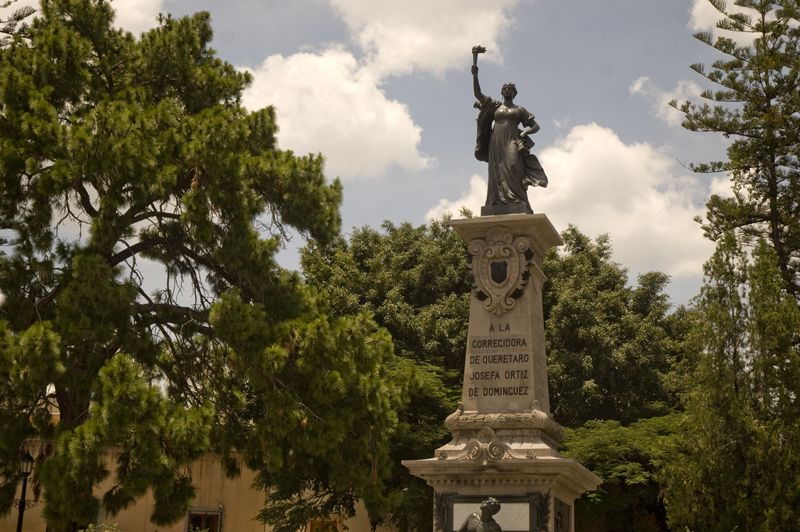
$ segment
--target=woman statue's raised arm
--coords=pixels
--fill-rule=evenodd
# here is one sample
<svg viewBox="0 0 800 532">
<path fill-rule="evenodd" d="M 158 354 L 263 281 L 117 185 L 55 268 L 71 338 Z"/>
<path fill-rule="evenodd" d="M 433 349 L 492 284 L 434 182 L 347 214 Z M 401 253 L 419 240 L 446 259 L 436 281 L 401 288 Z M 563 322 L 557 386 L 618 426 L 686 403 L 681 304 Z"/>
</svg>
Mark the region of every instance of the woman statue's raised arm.
<svg viewBox="0 0 800 532">
<path fill-rule="evenodd" d="M 473 88 L 475 97 L 477 98 L 481 105 L 485 104 L 487 98 L 481 91 L 478 76 L 477 58 L 479 54 L 483 53 L 487 50 L 483 46 L 477 45 L 472 48 L 473 62 L 471 71 L 473 76 Z"/>
<path fill-rule="evenodd" d="M 485 104 L 487 98 L 481 91 L 478 76 L 478 69 L 477 65 L 472 65 L 473 84 L 473 88 L 475 97 L 479 101 L 481 105 Z"/>
</svg>

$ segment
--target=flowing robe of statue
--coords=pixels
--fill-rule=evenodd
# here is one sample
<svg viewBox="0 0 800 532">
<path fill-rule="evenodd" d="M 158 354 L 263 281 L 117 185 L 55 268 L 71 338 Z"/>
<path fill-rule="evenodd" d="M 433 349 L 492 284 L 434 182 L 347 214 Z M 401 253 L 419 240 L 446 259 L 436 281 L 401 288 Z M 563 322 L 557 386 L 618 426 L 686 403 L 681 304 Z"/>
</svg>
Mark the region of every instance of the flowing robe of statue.
<svg viewBox="0 0 800 532">
<path fill-rule="evenodd" d="M 475 153 L 477 159 L 488 163 L 488 187 L 486 205 L 505 205 L 524 204 L 531 213 L 526 191 L 528 186 L 547 186 L 548 179 L 537 157 L 529 152 L 534 143 L 527 135 L 521 141 L 519 123 L 528 128 L 537 128 L 534 116 L 523 107 L 515 106 L 510 108 L 497 101 L 487 97 L 482 104 L 476 104 L 480 110 L 477 121 L 477 135 Z"/>
</svg>

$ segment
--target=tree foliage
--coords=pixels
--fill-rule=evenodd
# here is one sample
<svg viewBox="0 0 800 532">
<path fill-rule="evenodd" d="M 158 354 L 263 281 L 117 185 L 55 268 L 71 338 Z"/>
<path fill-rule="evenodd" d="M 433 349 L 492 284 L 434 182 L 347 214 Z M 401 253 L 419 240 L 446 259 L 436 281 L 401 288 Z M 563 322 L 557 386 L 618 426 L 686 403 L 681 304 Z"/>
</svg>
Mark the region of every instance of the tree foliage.
<svg viewBox="0 0 800 532">
<path fill-rule="evenodd" d="M 713 241 L 732 230 L 742 242 L 751 244 L 758 238 L 766 238 L 775 251 L 784 284 L 796 297 L 800 295 L 800 278 L 797 273 L 800 262 L 800 227 L 796 222 L 800 213 L 800 95 L 800 5 L 794 0 L 737 0 L 731 10 L 723 0 L 708 0 L 723 17 L 717 25 L 724 33 L 716 38 L 706 31 L 694 36 L 719 52 L 722 57 L 707 68 L 701 64 L 692 65 L 692 69 L 716 86 L 701 93 L 706 103 L 672 103 L 685 113 L 684 127 L 692 131 L 715 132 L 733 139 L 728 149 L 728 161 L 693 165 L 700 172 L 725 171 L 730 174 L 733 193 L 731 197 L 712 196 L 707 205 L 707 221 L 702 227 Z"/>
<path fill-rule="evenodd" d="M 304 252 L 302 262 L 304 274 L 311 284 L 324 289 L 332 309 L 345 314 L 367 309 L 391 333 L 397 353 L 404 357 L 458 371 L 463 369 L 463 356 L 466 345 L 466 325 L 469 285 L 466 274 L 465 244 L 448 226 L 446 219 L 415 227 L 407 223 L 397 225 L 385 221 L 380 231 L 366 227 L 354 230 L 348 241 L 339 238 L 333 247 L 321 248 L 313 244 Z"/>
<path fill-rule="evenodd" d="M 576 503 L 576 520 L 586 530 L 602 530 L 607 532 L 646 531 L 667 531 L 666 511 L 660 496 L 661 488 L 658 475 L 665 459 L 664 449 L 678 430 L 683 415 L 672 413 L 667 415 L 641 419 L 626 426 L 615 420 L 592 420 L 575 429 L 567 429 L 562 454 L 578 461 L 603 479 L 603 483 L 597 491 L 586 495 Z"/>
<path fill-rule="evenodd" d="M 705 267 L 704 285 L 695 303 L 685 359 L 675 372 L 686 416 L 661 475 L 671 526 L 696 530 L 790 530 L 798 527 L 799 463 L 794 443 L 800 436 L 798 392 L 800 310 L 798 306 L 798 260 L 800 256 L 800 225 L 798 221 L 800 156 L 800 21 L 797 1 L 737 1 L 732 11 L 720 0 L 710 2 L 723 16 L 718 26 L 727 36 L 713 39 L 709 33 L 695 36 L 724 55 L 708 73 L 700 64 L 691 67 L 722 89 L 702 93 L 712 104 L 684 104 L 679 108 L 687 114 L 684 126 L 693 131 L 717 132 L 734 139 L 728 150 L 728 161 L 695 166 L 698 171 L 727 170 L 731 176 L 733 197 L 712 196 L 707 205 L 706 235 L 717 241 L 717 250 Z"/>
<path fill-rule="evenodd" d="M 469 305 L 469 285 L 466 274 L 466 245 L 447 225 L 447 218 L 417 227 L 387 222 L 379 229 L 357 228 L 347 241 L 343 237 L 326 246 L 312 245 L 303 252 L 303 268 L 309 283 L 325 294 L 324 300 L 335 315 L 366 309 L 391 333 L 398 357 L 412 364 L 401 366 L 403 372 L 415 367 L 411 375 L 410 402 L 400 415 L 404 435 L 394 443 L 395 460 L 429 457 L 448 435 L 442 424 L 461 394 Z M 544 288 L 544 312 L 551 395 L 556 420 L 574 428 L 592 419 L 616 419 L 627 423 L 647 415 L 663 414 L 674 399 L 662 380 L 679 351 L 680 315 L 669 314 L 669 304 L 663 290 L 668 277 L 656 272 L 643 275 L 635 288 L 628 287 L 626 270 L 611 260 L 611 247 L 606 236 L 594 242 L 573 227 L 563 233 L 565 251 L 549 253 L 544 259 L 544 270 L 549 279 Z M 388 518 L 403 530 L 424 530 L 430 527 L 430 497 L 424 484 L 398 465 Z M 639 496 L 640 484 L 620 484 L 629 505 Z"/>
<path fill-rule="evenodd" d="M 351 513 L 357 496 L 376 509 L 388 469 L 387 440 L 396 421 L 394 409 L 403 394 L 402 382 L 387 383 L 386 365 L 393 359 L 391 340 L 359 310 L 329 318 L 298 274 L 285 271 L 273 260 L 287 226 L 325 243 L 339 232 L 340 183 L 326 183 L 320 155 L 299 156 L 277 148 L 274 109 L 246 111 L 239 102 L 250 77 L 215 56 L 208 14 L 162 19 L 158 27 L 137 37 L 114 28 L 112 4 L 103 0 L 48 0 L 23 34 L 14 31 L 0 51 L 0 337 L 2 344 L 0 375 L 0 475 L 10 480 L 0 490 L 0 508 L 10 509 L 20 445 L 33 439 L 50 443 L 36 466 L 35 477 L 47 493 L 45 514 L 52 528 L 65 528 L 92 522 L 100 504 L 112 515 L 151 489 L 156 497 L 152 520 L 161 525 L 182 517 L 193 494 L 189 464 L 204 451 L 220 453 L 231 475 L 244 463 L 258 472 L 258 484 L 268 493 L 264 516 L 280 529 L 294 530 L 311 515 L 336 511 Z M 94 487 L 113 470 L 113 487 L 96 499 Z M 292 501 L 303 511 L 290 514 L 270 510 Z M 104 458 L 112 445 L 118 457 L 113 465 Z"/>
<path fill-rule="evenodd" d="M 671 526 L 698 530 L 789 530 L 797 527 L 800 517 L 798 513 L 800 462 L 794 443 L 800 438 L 800 406 L 797 401 L 800 387 L 800 354 L 797 347 L 797 332 L 800 328 L 800 309 L 794 297 L 785 290 L 776 252 L 762 239 L 751 258 L 740 248 L 733 234 L 728 233 L 721 239 L 717 250 L 706 266 L 706 281 L 697 302 L 697 313 L 688 344 L 687 357 L 679 371 L 686 414 L 680 438 L 676 438 L 661 473 Z"/>
<path fill-rule="evenodd" d="M 611 259 L 612 250 L 607 236 L 602 236 L 594 242 L 571 226 L 561 235 L 565 242 L 564 251 L 554 250 L 545 258 L 544 271 L 548 278 L 544 288 L 544 309 L 551 402 L 555 419 L 566 426 L 576 427 L 592 419 L 613 419 L 626 423 L 661 411 L 665 405 L 675 403 L 665 386 L 664 377 L 680 352 L 679 339 L 681 328 L 680 314 L 669 314 L 669 300 L 663 291 L 668 282 L 668 276 L 659 272 L 651 272 L 640 276 L 636 287 L 627 286 L 627 271 Z"/>
<path fill-rule="evenodd" d="M 425 483 L 414 477 L 400 464 L 400 460 L 430 458 L 434 449 L 447 441 L 448 432 L 443 425 L 444 418 L 453 411 L 460 397 L 469 303 L 464 244 L 443 220 L 416 227 L 406 223 L 397 225 L 385 221 L 380 230 L 365 227 L 354 230 L 349 239 L 339 238 L 326 247 L 312 244 L 302 252 L 302 262 L 304 273 L 309 283 L 324 294 L 325 306 L 335 315 L 346 315 L 363 309 L 390 332 L 398 359 L 392 370 L 396 380 L 408 383 L 408 402 L 399 412 L 399 425 L 393 443 L 392 455 L 395 465 L 384 519 L 402 530 L 427 530 L 432 522 L 432 503 Z"/>
</svg>

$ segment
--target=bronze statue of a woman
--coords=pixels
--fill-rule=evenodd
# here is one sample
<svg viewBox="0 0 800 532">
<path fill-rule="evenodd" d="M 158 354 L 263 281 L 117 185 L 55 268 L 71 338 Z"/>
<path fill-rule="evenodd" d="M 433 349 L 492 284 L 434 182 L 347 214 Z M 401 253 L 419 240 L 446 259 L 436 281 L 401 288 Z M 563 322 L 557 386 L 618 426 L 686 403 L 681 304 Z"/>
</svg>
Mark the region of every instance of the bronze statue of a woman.
<svg viewBox="0 0 800 532">
<path fill-rule="evenodd" d="M 548 179 L 537 157 L 528 151 L 534 144 L 529 135 L 535 133 L 540 129 L 533 115 L 524 108 L 514 104 L 513 98 L 518 94 L 514 83 L 505 83 L 501 90 L 502 102 L 494 100 L 481 92 L 478 76 L 477 55 L 485 51 L 484 47 L 476 46 L 473 50 L 473 62 L 472 69 L 474 93 L 477 100 L 475 107 L 479 109 L 475 155 L 478 160 L 488 162 L 488 189 L 486 202 L 481 211 L 482 215 L 521 213 L 532 213 L 526 191 L 528 186 L 547 186 Z"/>
</svg>

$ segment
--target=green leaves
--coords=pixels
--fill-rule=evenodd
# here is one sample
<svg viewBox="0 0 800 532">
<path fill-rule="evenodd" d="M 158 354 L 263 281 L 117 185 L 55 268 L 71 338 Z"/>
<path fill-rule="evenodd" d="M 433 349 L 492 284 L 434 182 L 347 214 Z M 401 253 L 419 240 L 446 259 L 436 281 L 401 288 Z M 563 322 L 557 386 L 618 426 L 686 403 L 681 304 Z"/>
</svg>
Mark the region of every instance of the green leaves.
<svg viewBox="0 0 800 532">
<path fill-rule="evenodd" d="M 19 477 L 19 456 L 21 447 L 26 439 L 36 436 L 46 437 L 53 434 L 50 404 L 47 389 L 52 377 L 63 374 L 64 368 L 59 347 L 59 338 L 50 323 L 44 322 L 33 326 L 21 333 L 14 333 L 6 322 L 0 321 L 0 381 L 3 385 L 0 389 L 0 424 L 3 428 L 0 444 L 0 473 L 7 479 L 13 479 L 8 484 L 15 486 L 14 480 Z M 11 509 L 15 494 L 15 489 L 2 489 L 0 493 L 0 511 L 6 511 Z"/>
<path fill-rule="evenodd" d="M 116 459 L 116 485 L 103 495 L 104 508 L 113 515 L 143 495 L 151 484 L 157 496 L 153 522 L 168 523 L 183 516 L 194 493 L 190 480 L 181 473 L 182 465 L 198 458 L 203 450 L 209 448 L 213 410 L 208 404 L 198 408 L 186 408 L 175 404 L 161 394 L 160 390 L 147 382 L 141 369 L 128 356 L 118 354 L 100 372 L 98 396 L 91 412 L 108 444 L 119 449 Z"/>
<path fill-rule="evenodd" d="M 405 386 L 386 371 L 392 357 L 390 337 L 364 315 L 331 319 L 319 318 L 294 322 L 286 339 L 289 356 L 285 366 L 270 377 L 249 382 L 255 395 L 271 394 L 272 398 L 257 421 L 251 439 L 244 448 L 262 462 L 257 483 L 270 493 L 262 518 L 269 519 L 279 529 L 293 530 L 311 518 L 335 511 L 348 515 L 353 515 L 356 494 L 363 498 L 372 511 L 378 510 L 384 481 L 393 465 L 388 456 L 388 443 L 396 421 L 394 412 L 398 405 Z M 275 508 L 284 508 L 290 503 L 306 511 L 281 514 Z"/>
<path fill-rule="evenodd" d="M 732 233 L 728 232 L 719 241 L 717 250 L 706 265 L 706 281 L 697 302 L 697 311 L 687 344 L 687 357 L 677 372 L 687 419 L 679 435 L 670 446 L 660 475 L 672 525 L 720 531 L 739 525 L 755 530 L 789 529 L 797 518 L 796 503 L 800 495 L 794 482 L 800 466 L 784 442 L 797 440 L 797 380 L 800 357 L 797 350 L 796 332 L 800 326 L 800 314 L 797 301 L 785 290 L 774 250 L 762 239 L 751 254 L 743 250 Z M 687 493 L 692 502 L 686 504 Z"/>
<path fill-rule="evenodd" d="M 683 416 L 679 414 L 668 414 L 661 416 L 643 419 L 626 426 L 614 420 L 589 421 L 579 428 L 567 430 L 562 452 L 566 456 L 576 460 L 602 478 L 604 482 L 599 490 L 581 499 L 576 506 L 577 519 L 582 523 L 591 523 L 606 530 L 633 529 L 639 531 L 654 531 L 666 529 L 657 475 L 664 461 L 665 449 L 675 436 Z"/>
<path fill-rule="evenodd" d="M 701 530 L 778 530 L 796 527 L 799 492 L 796 481 L 800 464 L 785 442 L 798 440 L 798 329 L 800 325 L 798 259 L 800 252 L 800 227 L 797 210 L 800 173 L 799 144 L 800 31 L 796 1 L 761 2 L 738 0 L 736 12 L 727 11 L 723 2 L 710 2 L 725 15 L 716 27 L 739 34 L 732 38 L 697 37 L 727 57 L 714 62 L 710 72 L 693 65 L 693 69 L 723 89 L 702 95 L 718 105 L 683 104 L 687 129 L 698 131 L 718 132 L 733 139 L 728 149 L 728 161 L 693 166 L 697 171 L 728 171 L 732 182 L 732 197 L 711 196 L 703 228 L 707 236 L 717 242 L 717 250 L 705 265 L 705 283 L 697 299 L 687 340 L 687 354 L 674 375 L 686 412 L 685 424 L 671 446 L 660 473 L 671 526 Z"/>
<path fill-rule="evenodd" d="M 728 149 L 729 162 L 693 165 L 697 171 L 729 171 L 736 196 L 726 200 L 712 197 L 708 205 L 708 222 L 702 227 L 713 240 L 726 231 L 733 231 L 744 244 L 757 237 L 767 238 L 776 253 L 785 286 L 796 296 L 798 292 L 798 257 L 800 253 L 800 229 L 795 222 L 800 162 L 797 155 L 800 136 L 800 100 L 796 97 L 800 90 L 800 28 L 797 23 L 797 7 L 794 1 L 766 2 L 736 1 L 740 9 L 728 12 L 725 2 L 711 2 L 724 16 L 717 25 L 719 29 L 738 34 L 735 38 L 724 36 L 714 38 L 709 32 L 694 35 L 702 42 L 714 48 L 726 57 L 714 62 L 709 71 L 697 63 L 690 67 L 722 90 L 706 90 L 702 96 L 716 103 L 712 105 L 688 103 L 672 105 L 686 113 L 684 127 L 693 131 L 718 132 L 734 140 Z"/>
<path fill-rule="evenodd" d="M 398 353 L 402 356 L 460 371 L 463 367 L 468 309 L 465 246 L 455 233 L 446 226 L 446 221 L 437 221 L 427 226 L 414 227 L 409 224 L 396 226 L 388 222 L 384 223 L 382 232 L 368 228 L 356 229 L 348 242 L 340 240 L 327 247 L 312 246 L 303 253 L 304 272 L 310 283 L 320 288 L 326 297 L 322 300 L 336 314 L 354 312 L 362 308 L 374 313 L 377 320 L 391 332 Z"/>
<path fill-rule="evenodd" d="M 138 38 L 112 27 L 113 5 L 105 0 L 50 0 L 26 30 L 0 45 L 0 232 L 9 254 L 0 254 L 0 342 L 4 342 L 0 370 L 0 425 L 0 475 L 13 480 L 19 446 L 27 438 L 38 438 L 53 445 L 37 462 L 47 502 L 45 514 L 52 526 L 65 527 L 92 522 L 100 504 L 113 514 L 150 490 L 156 495 L 152 521 L 162 526 L 183 517 L 193 492 L 190 470 L 194 460 L 204 452 L 218 452 L 232 475 L 245 463 L 258 472 L 264 489 L 279 491 L 278 502 L 319 495 L 327 508 L 348 510 L 357 496 L 376 508 L 386 470 L 386 442 L 396 422 L 395 408 L 404 392 L 405 380 L 391 381 L 384 366 L 392 363 L 390 340 L 360 309 L 332 320 L 319 309 L 318 298 L 297 274 L 280 269 L 274 257 L 290 227 L 324 244 L 336 239 L 340 223 L 341 183 L 326 181 L 321 155 L 299 156 L 277 147 L 274 109 L 249 111 L 241 107 L 241 93 L 251 78 L 219 58 L 209 44 L 213 34 L 207 12 L 179 19 L 162 18 L 159 26 Z M 0 509 L 10 506 L 12 493 L 0 490 Z M 96 483 L 109 476 L 112 488 L 99 494 Z"/>
<path fill-rule="evenodd" d="M 638 288 L 627 288 L 627 271 L 611 260 L 611 249 L 607 236 L 593 242 L 572 226 L 562 235 L 566 245 L 566 253 L 551 252 L 546 258 L 543 269 L 548 277 L 544 293 L 545 321 L 551 401 L 555 419 L 567 426 L 577 426 L 590 419 L 614 419 L 629 422 L 649 412 L 652 403 L 672 401 L 664 386 L 663 377 L 678 351 L 672 332 L 673 324 L 668 316 L 669 304 L 663 290 L 669 279 L 663 273 L 653 272 L 640 276 Z"/>
<path fill-rule="evenodd" d="M 16 342 L 9 330 L 3 330 L 7 338 L 2 349 L 10 359 L 5 361 L 10 372 L 9 379 L 20 387 L 16 390 L 24 395 L 36 394 L 48 385 L 53 375 L 58 375 L 64 373 L 64 367 L 61 361 L 59 349 L 59 338 L 53 331 L 52 325 L 46 321 L 28 328 Z"/>
<path fill-rule="evenodd" d="M 129 505 L 151 487 L 156 495 L 154 519 L 165 524 L 183 516 L 194 493 L 190 480 L 182 475 L 183 465 L 199 457 L 200 451 L 209 447 L 210 423 L 213 411 L 207 407 L 185 408 L 174 404 L 146 380 L 143 369 L 127 355 L 117 353 L 100 371 L 95 398 L 90 407 L 88 419 L 73 431 L 64 431 L 57 438 L 51 455 L 43 465 L 42 480 L 48 488 L 48 503 L 45 512 L 50 522 L 61 525 L 93 519 L 99 504 L 92 488 L 113 470 L 115 482 L 102 498 L 104 510 L 112 515 Z M 79 505 L 74 500 L 77 491 L 82 498 Z"/>
<path fill-rule="evenodd" d="M 468 314 L 468 289 L 464 242 L 441 220 L 417 227 L 384 223 L 381 229 L 357 228 L 348 241 L 337 239 L 327 246 L 311 245 L 302 254 L 304 273 L 309 282 L 321 292 L 320 305 L 335 315 L 366 311 L 391 334 L 396 358 L 390 363 L 386 378 L 400 400 L 398 426 L 393 438 L 385 497 L 371 514 L 371 519 L 390 523 L 402 530 L 423 530 L 429 528 L 432 518 L 429 490 L 423 481 L 412 476 L 399 464 L 402 459 L 426 458 L 432 455 L 433 449 L 445 442 L 448 434 L 443 425 L 444 418 L 451 413 L 460 394 Z"/>
</svg>

